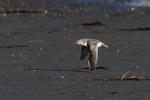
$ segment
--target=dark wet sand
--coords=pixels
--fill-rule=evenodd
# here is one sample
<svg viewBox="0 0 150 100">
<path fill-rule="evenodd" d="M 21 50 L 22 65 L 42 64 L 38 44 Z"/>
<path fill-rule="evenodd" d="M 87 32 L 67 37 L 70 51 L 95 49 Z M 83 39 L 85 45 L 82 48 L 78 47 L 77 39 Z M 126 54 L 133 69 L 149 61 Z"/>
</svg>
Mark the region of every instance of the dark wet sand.
<svg viewBox="0 0 150 100">
<path fill-rule="evenodd" d="M 40 14 L 22 14 L 18 15 L 14 14 L 7 14 L 7 16 L 0 16 L 0 86 L 0 99 L 3 100 L 101 100 L 150 100 L 150 80 L 139 80 L 141 81 L 131 80 L 121 81 L 116 79 L 126 72 L 130 70 L 132 71 L 128 74 L 138 74 L 143 76 L 148 79 L 150 78 L 150 55 L 150 30 L 137 30 L 132 31 L 128 30 L 119 30 L 122 29 L 126 29 L 144 27 L 150 27 L 150 15 L 146 13 L 139 14 L 139 13 L 123 15 L 111 14 L 109 16 L 97 10 L 96 11 L 84 13 L 69 14 L 62 17 L 49 16 Z M 80 46 L 73 45 L 74 42 L 79 39 L 86 37 L 99 39 L 110 46 L 110 49 L 100 48 L 99 51 L 99 60 L 98 65 L 109 69 L 102 69 L 91 71 L 84 69 L 87 65 L 87 60 L 80 61 Z M 101 26 L 82 26 L 82 23 L 93 22 L 97 21 L 105 24 Z"/>
</svg>

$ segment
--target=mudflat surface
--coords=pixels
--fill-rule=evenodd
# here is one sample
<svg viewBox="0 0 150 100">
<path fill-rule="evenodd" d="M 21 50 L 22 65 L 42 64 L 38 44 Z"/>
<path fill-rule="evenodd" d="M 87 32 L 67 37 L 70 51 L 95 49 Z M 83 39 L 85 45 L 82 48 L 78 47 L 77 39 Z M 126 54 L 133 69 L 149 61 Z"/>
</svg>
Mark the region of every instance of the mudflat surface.
<svg viewBox="0 0 150 100">
<path fill-rule="evenodd" d="M 22 12 L 17 13 L 15 12 L 11 13 L 5 12 L 1 13 L 0 20 L 0 99 L 3 100 L 63 100 L 100 100 L 98 99 L 107 100 L 150 100 L 150 80 L 149 82 L 150 75 L 149 70 L 150 72 L 150 29 L 149 31 L 150 21 L 149 8 L 143 9 L 131 9 L 115 10 L 108 13 L 103 12 L 98 8 L 88 11 L 74 7 L 70 12 L 66 9 L 59 12 L 55 11 L 51 12 L 46 10 L 44 13 Z M 103 48 L 99 48 L 99 57 L 98 66 L 106 67 L 108 69 L 97 69 L 93 71 L 86 70 L 87 64 L 87 60 L 80 61 L 80 55 L 81 47 L 73 44 L 79 39 L 84 37 L 98 39 L 109 45 L 109 49 Z M 143 76 L 147 80 L 116 80 L 121 76 L 130 70 L 129 76 L 136 74 Z M 83 25 L 83 23 L 91 23 L 96 22 L 102 23 L 102 25 Z M 77 11 L 74 13 L 71 11 Z"/>
</svg>

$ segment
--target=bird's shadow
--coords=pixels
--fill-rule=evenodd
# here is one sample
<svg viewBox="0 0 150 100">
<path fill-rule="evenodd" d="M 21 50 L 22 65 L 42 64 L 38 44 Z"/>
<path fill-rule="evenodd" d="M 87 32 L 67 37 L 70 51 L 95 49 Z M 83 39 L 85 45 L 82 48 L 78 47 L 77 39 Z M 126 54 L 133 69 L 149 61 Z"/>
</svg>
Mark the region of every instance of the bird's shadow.
<svg viewBox="0 0 150 100">
<path fill-rule="evenodd" d="M 19 70 L 21 70 L 29 72 L 43 71 L 53 71 L 58 72 L 56 71 L 63 72 L 91 72 L 91 69 L 90 71 L 89 67 L 80 68 L 68 69 L 53 69 L 41 68 L 37 68 L 29 67 L 27 68 L 19 68 Z M 100 69 L 105 70 L 109 69 L 108 68 L 101 66 L 97 67 L 93 70 L 99 70 Z"/>
<path fill-rule="evenodd" d="M 87 70 L 79 69 L 53 69 L 39 68 L 35 68 L 29 67 L 31 68 L 19 68 L 19 70 L 21 70 L 29 72 L 43 71 L 55 72 L 59 71 L 57 72 L 89 72 Z"/>
<path fill-rule="evenodd" d="M 104 70 L 108 70 L 108 68 L 103 66 L 99 66 L 94 69 L 95 70 L 102 70 L 100 69 Z M 82 69 L 89 69 L 89 67 L 85 67 Z"/>
<path fill-rule="evenodd" d="M 48 71 L 56 71 L 69 72 L 87 72 L 87 71 L 79 69 L 57 69 L 49 70 L 48 68 Z"/>
</svg>

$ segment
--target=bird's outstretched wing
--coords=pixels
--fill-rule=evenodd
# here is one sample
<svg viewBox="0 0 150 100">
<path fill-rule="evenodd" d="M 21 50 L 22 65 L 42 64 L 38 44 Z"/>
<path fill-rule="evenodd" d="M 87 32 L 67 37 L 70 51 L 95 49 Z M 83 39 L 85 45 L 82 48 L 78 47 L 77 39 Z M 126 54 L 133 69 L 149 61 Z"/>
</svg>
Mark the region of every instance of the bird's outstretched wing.
<svg viewBox="0 0 150 100">
<path fill-rule="evenodd" d="M 96 66 L 92 59 L 88 59 L 88 64 L 89 68 L 91 71 L 94 70 L 94 69 Z"/>
<path fill-rule="evenodd" d="M 83 60 L 85 57 L 86 59 L 86 57 L 88 54 L 87 50 L 89 49 L 85 46 L 82 46 L 81 55 L 80 59 Z"/>
<path fill-rule="evenodd" d="M 88 50 L 88 64 L 90 69 L 93 70 L 96 66 L 98 58 L 98 48 L 96 44 L 97 43 L 91 43 L 93 44 L 89 43 L 87 44 Z"/>
</svg>

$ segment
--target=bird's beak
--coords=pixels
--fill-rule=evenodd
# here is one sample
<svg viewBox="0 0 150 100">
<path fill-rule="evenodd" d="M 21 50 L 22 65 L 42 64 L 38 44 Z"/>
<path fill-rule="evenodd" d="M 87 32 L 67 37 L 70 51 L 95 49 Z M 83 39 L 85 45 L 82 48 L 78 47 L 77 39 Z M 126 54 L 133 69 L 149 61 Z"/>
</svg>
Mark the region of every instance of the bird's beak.
<svg viewBox="0 0 150 100">
<path fill-rule="evenodd" d="M 77 45 L 77 42 L 75 42 L 74 45 Z"/>
</svg>

